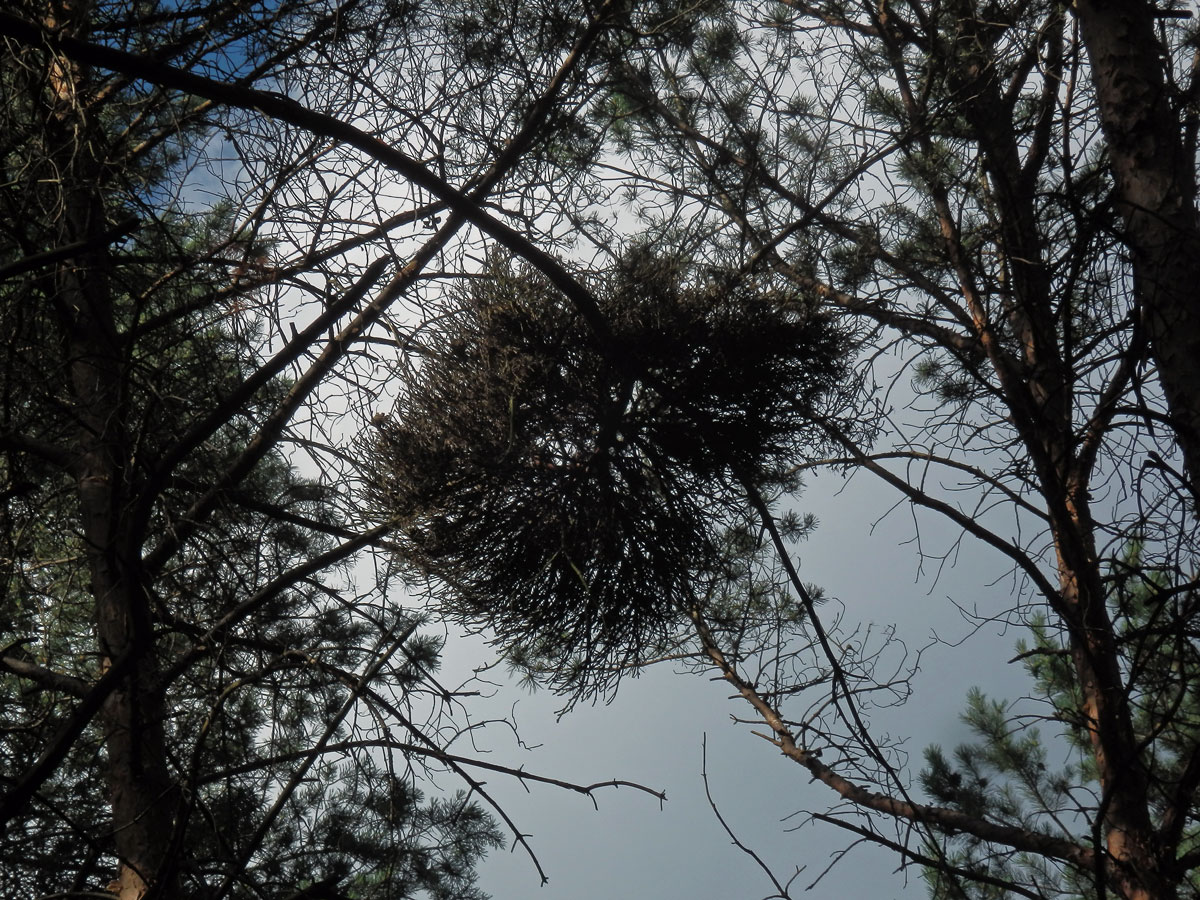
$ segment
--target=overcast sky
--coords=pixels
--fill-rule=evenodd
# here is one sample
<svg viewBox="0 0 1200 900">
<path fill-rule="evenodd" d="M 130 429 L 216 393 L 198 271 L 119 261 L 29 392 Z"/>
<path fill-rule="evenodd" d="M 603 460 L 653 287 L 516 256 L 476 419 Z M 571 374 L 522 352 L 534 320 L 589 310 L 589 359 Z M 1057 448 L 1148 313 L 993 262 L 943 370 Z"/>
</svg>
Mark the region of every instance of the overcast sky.
<svg viewBox="0 0 1200 900">
<path fill-rule="evenodd" d="M 524 752 L 493 730 L 494 761 L 585 784 L 618 777 L 667 791 L 668 801 L 661 810 L 655 799 L 629 790 L 599 792 L 599 811 L 583 796 L 539 785 L 526 790 L 508 778 L 489 776 L 488 787 L 527 834 L 551 881 L 539 889 L 538 874 L 522 850 L 494 852 L 481 869 L 482 887 L 498 900 L 607 900 L 614 896 L 657 898 L 760 898 L 773 894 L 771 884 L 752 859 L 732 845 L 706 800 L 701 772 L 703 743 L 706 739 L 709 781 L 715 801 L 735 833 L 784 879 L 804 866 L 792 889 L 792 897 L 912 898 L 926 895 L 918 872 L 896 873 L 897 858 L 875 847 L 860 847 L 836 864 L 812 891 L 804 891 L 851 841 L 829 825 L 805 822 L 805 812 L 827 810 L 833 793 L 729 716 L 748 713 L 723 684 L 661 668 L 624 684 L 612 705 L 578 708 L 556 723 L 557 698 L 508 686 L 492 700 L 499 715 L 513 704 L 522 739 L 541 748 Z M 896 625 L 912 650 L 928 643 L 934 630 L 945 639 L 960 639 L 971 630 L 948 598 L 985 613 L 998 613 L 1012 606 L 1012 585 L 996 555 L 977 546 L 964 548 L 956 567 L 932 583 L 931 573 L 918 577 L 911 513 L 903 506 L 871 528 L 897 500 L 887 487 L 859 474 L 843 492 L 838 476 L 824 475 L 812 481 L 798 507 L 817 513 L 822 527 L 799 551 L 803 576 L 845 603 L 848 621 Z M 989 625 L 960 647 L 937 646 L 926 652 L 908 705 L 872 716 L 877 734 L 906 738 L 915 777 L 924 747 L 934 741 L 950 747 L 967 736 L 958 719 L 968 688 L 976 684 L 995 697 L 1020 695 L 1024 682 L 1019 666 L 1007 664 L 1019 634 Z M 479 662 L 480 646 L 453 640 L 447 650 L 450 670 Z M 955 534 L 929 518 L 921 530 L 925 548 L 949 546 Z"/>
</svg>

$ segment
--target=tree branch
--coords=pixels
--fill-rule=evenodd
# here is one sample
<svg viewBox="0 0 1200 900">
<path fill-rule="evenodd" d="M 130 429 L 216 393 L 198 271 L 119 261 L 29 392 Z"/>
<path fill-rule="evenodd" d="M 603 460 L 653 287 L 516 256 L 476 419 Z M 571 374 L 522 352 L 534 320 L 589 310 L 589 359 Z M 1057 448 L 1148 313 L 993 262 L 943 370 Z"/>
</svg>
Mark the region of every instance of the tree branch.
<svg viewBox="0 0 1200 900">
<path fill-rule="evenodd" d="M 1033 900 L 1046 900 L 1044 895 L 1025 888 L 1012 882 L 997 878 L 952 864 L 945 859 L 935 858 L 916 851 L 904 844 L 887 838 L 871 830 L 827 814 L 812 813 L 812 818 L 835 826 L 859 835 L 869 841 L 893 850 L 905 858 L 941 872 L 969 880 L 998 887 L 1007 892 L 1015 893 Z"/>
<path fill-rule="evenodd" d="M 253 111 L 353 147 L 442 200 L 449 208 L 509 251 L 529 262 L 569 298 L 592 328 L 611 343 L 607 324 L 589 291 L 556 260 L 525 237 L 487 212 L 479 196 L 468 196 L 399 149 L 338 118 L 308 108 L 283 95 L 210 79 L 139 55 L 76 39 L 6 13 L 0 13 L 0 33 L 26 46 L 54 48 L 73 60 L 140 78 L 158 85 L 213 100 L 226 106 Z M 556 77 L 554 87 L 560 87 L 583 53 L 607 26 L 605 15 L 612 10 L 612 0 L 606 0 L 600 15 L 595 18 Z M 525 142 L 515 141 L 512 150 Z"/>
<path fill-rule="evenodd" d="M 335 753 L 358 749 L 378 749 L 395 750 L 410 756 L 422 756 L 441 762 L 483 769 L 511 776 L 519 780 L 541 783 L 589 796 L 599 789 L 627 787 L 650 795 L 662 802 L 666 801 L 666 793 L 637 783 L 618 779 L 583 785 L 529 772 L 525 770 L 450 753 L 436 748 L 384 738 L 351 740 L 262 758 L 208 775 L 198 780 L 198 785 L 214 782 L 279 764 L 302 759 L 314 754 Z"/>
<path fill-rule="evenodd" d="M 106 230 L 88 238 L 28 256 L 9 264 L 0 267 L 0 282 L 39 268 L 50 266 L 78 255 L 101 249 L 132 233 L 141 225 L 136 217 L 130 216 Z"/>
<path fill-rule="evenodd" d="M 89 690 L 62 725 L 35 762 L 17 781 L 0 802 L 0 834 L 33 797 L 41 786 L 60 766 L 77 739 L 99 711 L 101 707 L 133 667 L 138 657 L 136 644 L 117 658 L 97 683 Z"/>
<path fill-rule="evenodd" d="M 86 697 L 92 685 L 80 678 L 60 673 L 28 661 L 5 654 L 0 657 L 0 668 L 18 677 L 32 682 L 43 688 L 67 694 L 82 699 Z"/>
<path fill-rule="evenodd" d="M 799 746 L 793 733 L 780 714 L 737 671 L 715 644 L 697 614 L 693 617 L 697 622 L 702 644 L 718 671 L 759 714 L 775 736 L 773 742 L 784 755 L 801 765 L 817 780 L 828 786 L 844 799 L 859 807 L 920 825 L 933 826 L 946 833 L 966 832 L 982 840 L 1068 862 L 1085 870 L 1093 869 L 1098 862 L 1093 849 L 1064 839 L 1030 830 L 991 822 L 954 809 L 915 803 L 872 791 L 838 774 L 811 752 Z"/>
</svg>

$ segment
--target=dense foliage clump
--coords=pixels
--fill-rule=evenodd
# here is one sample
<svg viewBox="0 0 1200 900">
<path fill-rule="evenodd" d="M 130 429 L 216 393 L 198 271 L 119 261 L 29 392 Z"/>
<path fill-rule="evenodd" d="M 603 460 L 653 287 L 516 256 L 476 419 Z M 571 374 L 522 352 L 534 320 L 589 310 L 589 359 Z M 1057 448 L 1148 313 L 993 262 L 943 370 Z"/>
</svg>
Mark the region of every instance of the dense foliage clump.
<svg viewBox="0 0 1200 900">
<path fill-rule="evenodd" d="M 746 486 L 774 489 L 788 484 L 790 466 L 822 439 L 818 420 L 844 374 L 845 339 L 799 297 L 769 293 L 753 281 L 689 280 L 681 264 L 636 251 L 594 285 L 594 295 L 612 333 L 597 337 L 574 308 L 536 274 L 503 261 L 448 300 L 436 331 L 423 341 L 422 362 L 406 383 L 393 417 L 377 421 L 375 499 L 390 514 L 403 516 L 407 558 L 443 583 L 442 601 L 462 620 L 488 625 L 517 662 L 530 655 L 548 665 L 560 687 L 606 681 L 620 664 L 638 661 L 667 641 L 698 593 L 695 582 L 719 571 L 722 532 L 744 516 Z"/>
</svg>

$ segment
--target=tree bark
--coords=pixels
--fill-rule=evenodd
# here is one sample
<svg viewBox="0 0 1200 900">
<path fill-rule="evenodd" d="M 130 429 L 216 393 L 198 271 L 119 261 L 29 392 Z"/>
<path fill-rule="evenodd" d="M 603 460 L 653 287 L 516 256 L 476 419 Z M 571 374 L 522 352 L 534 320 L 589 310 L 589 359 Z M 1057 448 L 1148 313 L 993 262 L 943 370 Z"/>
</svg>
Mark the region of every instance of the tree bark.
<svg viewBox="0 0 1200 900">
<path fill-rule="evenodd" d="M 111 231 L 100 186 L 104 181 L 104 135 L 87 111 L 87 95 L 91 88 L 85 71 L 61 57 L 51 57 L 47 74 L 54 114 L 47 119 L 47 145 L 58 158 L 56 244 L 82 248 L 56 266 L 50 290 L 68 360 L 66 376 L 76 430 L 72 469 L 79 504 L 81 533 L 90 573 L 99 655 L 103 672 L 120 659 L 132 660 L 125 675 L 103 703 L 97 720 L 103 730 L 107 781 L 119 869 L 111 888 L 121 900 L 140 900 L 164 865 L 172 834 L 172 783 L 166 759 L 162 694 L 153 653 L 149 602 L 140 564 L 143 531 L 135 520 L 133 445 L 127 428 L 122 367 L 127 362 L 121 346 L 107 241 L 95 239 Z M 69 6 L 50 11 L 46 25 L 75 32 L 80 25 Z"/>
<path fill-rule="evenodd" d="M 1192 503 L 1200 507 L 1200 306 L 1197 302 L 1197 287 L 1200 283 L 1200 238 L 1195 197 L 1195 161 L 1184 141 L 1180 119 L 1169 93 L 1162 45 L 1155 33 L 1155 6 L 1143 0 L 1081 0 L 1075 5 L 1095 87 L 1115 180 L 1117 198 L 1133 263 L 1135 291 L 1139 301 L 1142 328 L 1159 375 L 1175 434 L 1182 452 Z"/>
</svg>

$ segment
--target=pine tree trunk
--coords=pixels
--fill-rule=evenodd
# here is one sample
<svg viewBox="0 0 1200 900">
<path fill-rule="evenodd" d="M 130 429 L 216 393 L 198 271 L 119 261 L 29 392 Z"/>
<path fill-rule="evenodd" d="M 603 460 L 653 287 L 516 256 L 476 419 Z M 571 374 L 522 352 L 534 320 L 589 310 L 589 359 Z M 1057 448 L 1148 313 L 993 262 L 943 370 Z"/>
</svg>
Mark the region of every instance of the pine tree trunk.
<svg viewBox="0 0 1200 900">
<path fill-rule="evenodd" d="M 129 520 L 133 505 L 128 488 L 131 475 L 124 463 L 129 445 L 123 432 L 119 396 L 119 368 L 101 336 L 112 323 L 98 322 L 98 317 L 82 314 L 73 322 L 72 377 L 79 421 L 77 489 L 95 607 L 99 649 L 103 668 L 132 654 L 133 661 L 126 676 L 105 702 L 99 715 L 105 738 L 108 789 L 112 811 L 115 844 L 120 864 L 118 875 L 120 900 L 140 900 L 163 866 L 171 840 L 173 791 L 166 763 L 163 707 L 152 643 L 152 625 L 147 594 L 139 574 L 140 542 Z M 96 297 L 94 289 L 73 291 L 68 282 L 81 280 L 73 273 L 65 278 L 61 298 L 79 297 L 83 304 L 103 308 L 105 297 Z M 91 285 L 103 282 L 94 266 L 82 266 L 75 271 L 84 274 Z"/>
<path fill-rule="evenodd" d="M 1076 8 L 1097 94 L 1127 240 L 1132 254 L 1135 284 L 1150 354 L 1155 362 L 1184 461 L 1193 503 L 1200 506 L 1200 302 L 1200 236 L 1195 198 L 1195 160 L 1182 135 L 1182 125 L 1168 95 L 1163 49 L 1155 33 L 1154 4 L 1105 0 L 1079 0 Z"/>
<path fill-rule="evenodd" d="M 121 900 L 140 900 L 163 870 L 172 839 L 173 791 L 165 750 L 162 694 L 154 654 L 148 591 L 141 576 L 142 527 L 135 520 L 135 472 L 132 464 L 133 442 L 127 428 L 122 367 L 128 364 L 118 332 L 116 302 L 110 281 L 111 259 L 106 245 L 67 260 L 55 271 L 52 300 L 68 356 L 66 377 L 76 431 L 73 468 L 96 617 L 96 638 L 103 671 L 120 660 L 127 661 L 128 672 L 104 703 L 98 720 L 103 730 L 114 845 L 120 866 L 112 888 Z M 60 215 L 54 239 L 60 247 L 83 241 L 95 245 L 95 237 L 111 228 L 105 217 L 103 134 L 86 109 L 90 86 L 85 71 L 61 58 L 51 60 L 47 74 L 53 113 L 47 119 L 47 146 L 60 177 L 53 188 Z M 49 13 L 46 25 L 71 30 L 77 26 L 71 6 Z M 175 896 L 169 885 L 158 885 L 160 896 Z"/>
<path fill-rule="evenodd" d="M 99 649 L 103 668 L 131 655 L 134 659 L 127 675 L 106 701 L 101 712 L 115 841 L 120 864 L 120 900 L 139 900 L 163 863 L 171 837 L 171 784 L 166 762 L 161 695 L 152 645 L 152 629 L 147 592 L 140 576 L 141 541 L 133 518 L 129 441 L 123 418 L 120 363 L 103 258 L 73 259 L 59 272 L 57 300 L 70 321 L 64 322 L 70 354 L 70 375 L 78 424 L 76 485 L 95 608 Z M 68 241 L 94 236 L 106 223 L 98 219 L 102 206 L 81 192 L 66 199 L 66 215 L 71 225 Z"/>
</svg>

